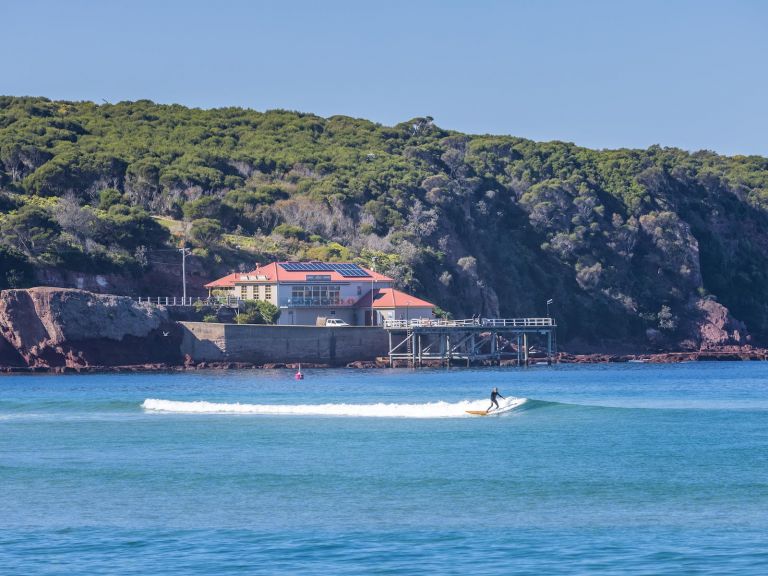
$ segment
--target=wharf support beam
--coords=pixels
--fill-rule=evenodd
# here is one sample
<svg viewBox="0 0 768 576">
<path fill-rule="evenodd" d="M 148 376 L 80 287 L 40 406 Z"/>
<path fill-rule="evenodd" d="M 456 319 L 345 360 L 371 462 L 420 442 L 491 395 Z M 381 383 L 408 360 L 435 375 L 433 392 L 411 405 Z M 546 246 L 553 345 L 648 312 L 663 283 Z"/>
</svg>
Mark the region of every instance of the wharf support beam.
<svg viewBox="0 0 768 576">
<path fill-rule="evenodd" d="M 511 360 L 518 365 L 529 365 L 534 358 L 551 365 L 553 357 L 553 346 L 556 324 L 553 318 L 520 318 L 510 319 L 485 318 L 461 320 L 415 319 L 409 320 L 386 320 L 383 327 L 389 334 L 389 366 L 403 363 L 415 367 L 425 365 L 450 365 L 457 361 L 468 366 L 477 363 L 499 364 L 504 360 Z M 538 349 L 530 345 L 530 340 L 545 341 Z"/>
</svg>

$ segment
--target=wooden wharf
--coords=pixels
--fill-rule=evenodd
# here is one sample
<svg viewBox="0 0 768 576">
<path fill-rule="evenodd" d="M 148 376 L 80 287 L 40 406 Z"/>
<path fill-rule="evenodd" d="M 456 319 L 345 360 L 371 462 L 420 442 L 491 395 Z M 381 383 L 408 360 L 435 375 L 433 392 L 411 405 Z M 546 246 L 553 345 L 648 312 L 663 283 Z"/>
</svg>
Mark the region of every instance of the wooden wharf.
<svg viewBox="0 0 768 576">
<path fill-rule="evenodd" d="M 531 358 L 530 336 L 539 335 L 546 340 L 546 362 L 551 365 L 556 344 L 556 323 L 552 317 L 540 318 L 477 318 L 458 320 L 433 319 L 385 320 L 383 327 L 389 334 L 389 362 L 392 367 L 396 361 L 404 361 L 414 367 L 436 363 L 450 365 L 458 361 L 463 362 L 468 366 L 475 362 L 487 361 L 500 363 L 502 359 L 515 359 L 517 365 L 529 365 Z"/>
</svg>

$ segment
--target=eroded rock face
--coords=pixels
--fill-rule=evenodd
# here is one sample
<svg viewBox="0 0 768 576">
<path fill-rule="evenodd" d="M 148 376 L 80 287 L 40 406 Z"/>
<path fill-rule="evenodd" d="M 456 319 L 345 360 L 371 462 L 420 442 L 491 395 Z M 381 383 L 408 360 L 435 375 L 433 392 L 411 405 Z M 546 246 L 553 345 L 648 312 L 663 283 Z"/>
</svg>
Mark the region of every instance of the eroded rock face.
<svg viewBox="0 0 768 576">
<path fill-rule="evenodd" d="M 700 313 L 697 325 L 698 336 L 700 340 L 700 348 L 705 349 L 733 345 L 742 345 L 747 343 L 748 337 L 745 325 L 731 316 L 727 308 L 714 300 L 706 299 L 697 300 L 695 307 Z"/>
<path fill-rule="evenodd" d="M 137 303 L 128 297 L 94 294 L 83 290 L 42 287 L 22 290 L 8 290 L 0 292 L 0 334 L 28 366 L 106 366 L 155 362 L 178 362 L 180 332 L 170 320 L 165 308 Z"/>
</svg>

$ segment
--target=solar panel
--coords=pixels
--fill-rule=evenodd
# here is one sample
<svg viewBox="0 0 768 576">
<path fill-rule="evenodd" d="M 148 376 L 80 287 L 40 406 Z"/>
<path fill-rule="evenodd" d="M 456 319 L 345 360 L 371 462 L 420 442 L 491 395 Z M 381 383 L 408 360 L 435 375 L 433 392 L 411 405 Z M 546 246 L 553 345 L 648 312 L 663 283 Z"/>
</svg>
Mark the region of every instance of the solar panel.
<svg viewBox="0 0 768 576">
<path fill-rule="evenodd" d="M 302 263 L 294 262 L 284 262 L 286 263 L 281 263 L 280 265 L 284 270 L 289 271 L 298 271 L 302 270 L 301 265 L 302 267 Z"/>
<path fill-rule="evenodd" d="M 290 272 L 302 271 L 317 272 L 324 272 L 335 271 L 347 278 L 359 278 L 370 277 L 370 274 L 356 264 L 348 263 L 331 263 L 309 262 L 285 262 L 279 264 L 283 269 Z"/>
<path fill-rule="evenodd" d="M 332 264 L 333 268 L 343 276 L 346 277 L 370 277 L 370 275 L 357 264 L 344 263 L 340 264 Z"/>
</svg>

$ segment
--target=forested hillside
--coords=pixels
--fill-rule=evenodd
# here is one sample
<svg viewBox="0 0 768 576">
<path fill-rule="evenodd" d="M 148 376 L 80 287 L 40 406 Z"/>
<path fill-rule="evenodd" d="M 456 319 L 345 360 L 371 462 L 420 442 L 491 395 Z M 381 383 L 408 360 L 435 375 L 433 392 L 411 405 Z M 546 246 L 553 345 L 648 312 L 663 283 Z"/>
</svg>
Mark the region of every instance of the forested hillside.
<svg viewBox="0 0 768 576">
<path fill-rule="evenodd" d="M 732 157 L 653 146 L 646 150 L 592 150 L 561 142 L 538 143 L 515 137 L 465 135 L 438 128 L 428 116 L 389 127 L 343 116 L 327 118 L 287 111 L 258 112 L 239 108 L 201 110 L 142 101 L 102 105 L 0 96 L 0 288 L 40 283 L 42 270 L 69 270 L 126 276 L 126 287 L 158 272 L 160 255 L 183 244 L 193 248 L 198 267 L 212 278 L 231 270 L 275 259 L 355 260 L 395 277 L 401 285 L 458 317 L 543 315 L 548 298 L 561 326 L 561 341 L 599 345 L 698 346 L 702 317 L 729 308 L 736 341 L 743 343 L 747 329 L 755 343 L 768 342 L 768 158 Z"/>
</svg>

